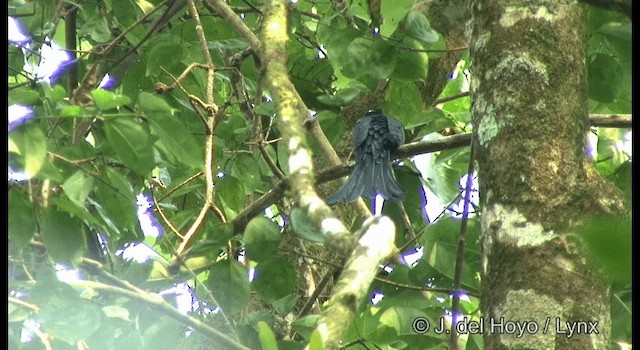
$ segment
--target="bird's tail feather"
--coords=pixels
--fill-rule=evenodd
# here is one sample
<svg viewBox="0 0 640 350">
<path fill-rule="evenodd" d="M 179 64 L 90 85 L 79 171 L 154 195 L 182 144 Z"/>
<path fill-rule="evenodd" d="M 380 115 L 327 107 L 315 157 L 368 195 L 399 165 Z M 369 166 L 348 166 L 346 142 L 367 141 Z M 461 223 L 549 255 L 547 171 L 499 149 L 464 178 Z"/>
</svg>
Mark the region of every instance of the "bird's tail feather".
<svg viewBox="0 0 640 350">
<path fill-rule="evenodd" d="M 362 193 L 365 182 L 361 179 L 364 172 L 364 166 L 357 163 L 352 173 L 349 177 L 347 181 L 333 194 L 326 199 L 326 203 L 330 205 L 334 204 L 343 199 L 350 202 L 356 200 L 360 195 Z"/>
<path fill-rule="evenodd" d="M 377 160 L 371 160 L 357 163 L 348 181 L 333 194 L 326 199 L 326 203 L 330 205 L 334 204 L 343 199 L 348 202 L 354 201 L 361 196 L 369 198 L 373 198 L 376 194 L 380 194 L 385 200 L 389 200 L 398 201 L 404 199 L 404 193 L 397 182 L 389 165 L 389 156 L 388 154 Z"/>
</svg>

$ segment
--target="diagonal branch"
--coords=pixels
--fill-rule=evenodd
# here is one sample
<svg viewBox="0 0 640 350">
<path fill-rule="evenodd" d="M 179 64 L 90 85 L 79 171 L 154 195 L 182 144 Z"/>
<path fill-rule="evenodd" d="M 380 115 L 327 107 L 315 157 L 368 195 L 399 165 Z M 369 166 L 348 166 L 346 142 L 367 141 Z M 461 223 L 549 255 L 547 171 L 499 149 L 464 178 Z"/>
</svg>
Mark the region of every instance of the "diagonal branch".
<svg viewBox="0 0 640 350">
<path fill-rule="evenodd" d="M 359 305 L 368 295 L 369 287 L 379 270 L 379 265 L 391 255 L 394 247 L 395 227 L 392 221 L 386 217 L 373 216 L 363 224 L 360 232 L 364 232 L 356 245 L 347 261 L 330 299 L 327 303 L 316 329 L 320 335 L 323 345 L 323 349 L 340 349 L 340 342 L 347 329 L 345 325 L 350 323 L 355 316 Z"/>
<path fill-rule="evenodd" d="M 440 138 L 436 140 L 420 141 L 412 142 L 399 147 L 391 156 L 397 159 L 414 157 L 413 156 L 469 146 L 471 139 L 471 133 L 465 133 Z M 244 228 L 250 219 L 259 214 L 265 209 L 282 198 L 286 190 L 289 189 L 290 184 L 288 179 L 284 179 L 275 184 L 273 188 L 255 201 L 241 212 L 238 215 L 232 222 L 234 226 L 235 232 L 243 232 Z M 589 117 L 590 125 L 602 127 L 630 128 L 632 125 L 632 119 L 631 115 L 593 115 Z M 316 184 L 318 185 L 348 175 L 352 170 L 354 163 L 350 162 L 331 167 L 323 170 L 316 174 Z"/>
<path fill-rule="evenodd" d="M 286 8 L 285 1 L 279 0 L 269 0 L 266 4 L 267 11 L 264 18 L 263 40 L 271 44 L 263 48 L 262 56 L 266 74 L 265 79 L 277 105 L 278 123 L 283 136 L 283 142 L 287 145 L 289 153 L 290 185 L 293 192 L 294 202 L 307 213 L 314 223 L 327 238 L 329 244 L 342 252 L 348 252 L 352 245 L 352 236 L 346 227 L 334 216 L 332 211 L 314 190 L 313 167 L 312 158 L 306 141 L 304 129 L 300 119 L 309 116 L 309 111 L 303 103 L 294 86 L 288 77 L 288 68 L 286 62 L 286 46 L 288 41 Z"/>
<path fill-rule="evenodd" d="M 215 68 L 209 52 L 201 21 L 193 0 L 188 0 L 189 13 L 196 23 L 195 29 L 199 40 L 203 56 L 207 66 L 206 104 L 205 108 L 209 114 L 206 121 L 205 156 L 204 172 L 205 176 L 205 202 L 193 224 L 185 234 L 183 239 L 175 253 L 179 257 L 188 247 L 194 236 L 197 233 L 203 222 L 209 209 L 215 207 L 214 198 L 215 192 L 214 179 L 214 162 L 215 128 L 218 120 L 217 115 L 218 108 L 214 100 Z"/>
</svg>

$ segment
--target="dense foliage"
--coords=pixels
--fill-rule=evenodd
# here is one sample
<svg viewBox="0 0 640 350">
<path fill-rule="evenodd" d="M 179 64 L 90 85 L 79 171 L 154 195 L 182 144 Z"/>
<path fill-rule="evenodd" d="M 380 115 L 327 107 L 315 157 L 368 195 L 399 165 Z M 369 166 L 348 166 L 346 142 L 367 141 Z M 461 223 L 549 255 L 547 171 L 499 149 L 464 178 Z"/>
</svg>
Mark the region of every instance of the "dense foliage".
<svg viewBox="0 0 640 350">
<path fill-rule="evenodd" d="M 286 192 L 261 202 L 288 172 L 288 151 L 274 122 L 275 106 L 264 86 L 261 62 L 243 35 L 205 1 L 196 1 L 204 36 L 216 69 L 213 95 L 221 120 L 215 127 L 213 166 L 216 177 L 214 203 L 178 261 L 175 256 L 205 202 L 206 106 L 207 70 L 194 64 L 204 64 L 196 23 L 186 7 L 162 21 L 166 1 L 124 0 L 86 1 L 10 0 L 8 14 L 22 24 L 28 39 L 9 41 L 9 169 L 9 228 L 8 315 L 9 349 L 144 349 L 215 348 L 203 327 L 211 327 L 249 348 L 275 349 L 274 334 L 280 349 L 300 349 L 310 342 L 318 312 L 298 313 L 309 294 L 301 290 L 298 260 L 307 259 L 328 269 L 331 263 L 299 251 L 297 259 L 282 255 L 283 240 L 320 241 L 302 212 L 294 210 Z M 409 142 L 470 132 L 468 54 L 463 54 L 435 105 L 425 108 L 415 82 L 429 76 L 428 62 L 441 56 L 446 48 L 442 35 L 432 29 L 426 15 L 412 9 L 415 0 L 384 1 L 378 12 L 363 0 L 350 1 L 345 11 L 337 11 L 329 1 L 300 1 L 290 4 L 288 62 L 291 81 L 333 145 L 338 148 L 348 126 L 343 121 L 342 111 L 385 80 L 388 85 L 377 106 L 404 123 Z M 467 172 L 469 149 L 453 148 L 405 160 L 394 172 L 407 194 L 403 210 L 388 202 L 382 211 L 397 223 L 396 245 L 404 253 L 421 252 L 414 264 L 391 264 L 370 287 L 371 294 L 385 296 L 378 302 L 359 306 L 357 317 L 346 327 L 345 348 L 423 349 L 438 348 L 449 341 L 447 334 L 416 334 L 412 321 L 422 317 L 435 326 L 449 310 L 460 221 L 461 178 Z M 631 112 L 631 68 L 630 21 L 620 13 L 590 8 L 589 69 L 588 89 L 592 114 L 627 114 Z M 618 222 L 617 234 L 602 238 L 612 225 L 596 221 L 587 236 L 597 260 L 612 279 L 612 342 L 630 342 L 630 228 Z M 597 129 L 597 169 L 630 197 L 630 156 L 620 150 L 628 129 Z M 479 222 L 474 216 L 469 219 L 461 285 L 464 292 L 460 313 L 479 318 L 480 265 Z M 262 0 L 231 0 L 226 2 L 253 33 L 261 32 Z M 62 51 L 51 42 L 75 51 L 76 61 L 66 63 L 55 73 L 43 67 Z M 483 349 L 482 334 L 461 336 L 466 349 Z M 28 111 L 29 118 L 13 121 L 19 111 Z M 154 253 L 140 259 L 143 246 Z M 96 86 L 107 73 L 111 83 Z"/>
</svg>

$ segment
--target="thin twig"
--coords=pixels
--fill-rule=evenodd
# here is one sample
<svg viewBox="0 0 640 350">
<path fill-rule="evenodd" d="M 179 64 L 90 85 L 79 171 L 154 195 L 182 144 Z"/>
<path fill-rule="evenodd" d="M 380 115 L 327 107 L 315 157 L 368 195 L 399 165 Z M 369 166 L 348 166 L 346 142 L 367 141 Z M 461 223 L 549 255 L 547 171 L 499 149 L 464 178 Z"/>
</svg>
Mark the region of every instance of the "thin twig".
<svg viewBox="0 0 640 350">
<path fill-rule="evenodd" d="M 158 202 L 163 200 L 179 189 L 183 186 L 194 180 L 194 179 L 203 175 L 203 171 L 199 171 L 182 182 L 175 187 L 171 189 L 158 198 Z"/>
<path fill-rule="evenodd" d="M 160 215 L 164 222 L 169 228 L 172 232 L 182 240 L 184 240 L 184 237 L 173 224 L 169 218 L 164 214 L 164 212 L 160 206 L 154 195 L 153 190 L 151 190 L 151 196 L 155 207 L 157 211 Z"/>
<path fill-rule="evenodd" d="M 215 187 L 214 166 L 214 151 L 215 143 L 214 136 L 216 124 L 218 119 L 216 115 L 218 109 L 215 104 L 213 92 L 215 80 L 215 69 L 208 48 L 207 43 L 199 16 L 193 0 L 188 0 L 188 5 L 190 14 L 196 23 L 196 29 L 204 58 L 207 64 L 208 77 L 206 91 L 206 109 L 209 115 L 206 121 L 205 156 L 204 172 L 205 174 L 205 202 L 196 219 L 184 236 L 184 240 L 180 244 L 175 253 L 178 256 L 182 254 L 189 245 L 195 234 L 202 225 L 208 211 L 214 204 Z"/>
<path fill-rule="evenodd" d="M 473 178 L 475 160 L 474 157 L 474 146 L 472 142 L 470 146 L 469 162 L 467 174 L 467 180 L 465 186 L 465 193 L 463 203 L 463 210 L 460 229 L 455 265 L 453 284 L 453 290 L 459 290 L 461 286 L 462 272 L 464 264 L 464 253 L 465 249 L 471 193 L 472 192 Z M 459 311 L 460 297 L 458 293 L 454 293 L 452 296 L 452 305 L 451 307 L 453 327 L 450 336 L 450 349 L 454 350 L 458 350 L 458 333 L 456 324 Z"/>
</svg>

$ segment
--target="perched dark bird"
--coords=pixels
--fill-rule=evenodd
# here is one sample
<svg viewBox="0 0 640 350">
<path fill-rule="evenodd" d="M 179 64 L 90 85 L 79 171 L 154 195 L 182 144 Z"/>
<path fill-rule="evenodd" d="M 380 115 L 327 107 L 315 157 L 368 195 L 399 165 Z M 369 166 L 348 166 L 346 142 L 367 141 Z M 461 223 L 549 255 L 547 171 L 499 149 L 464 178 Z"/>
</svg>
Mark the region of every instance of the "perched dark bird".
<svg viewBox="0 0 640 350">
<path fill-rule="evenodd" d="M 347 182 L 332 195 L 326 199 L 326 203 L 333 204 L 343 199 L 350 202 L 355 200 L 360 196 L 372 198 L 379 194 L 386 200 L 401 201 L 404 197 L 404 193 L 397 182 L 390 166 L 390 153 L 404 143 L 405 138 L 403 125 L 397 120 L 384 115 L 378 110 L 369 112 L 356 122 L 353 135 L 353 145 L 356 157 L 355 166 Z"/>
</svg>

